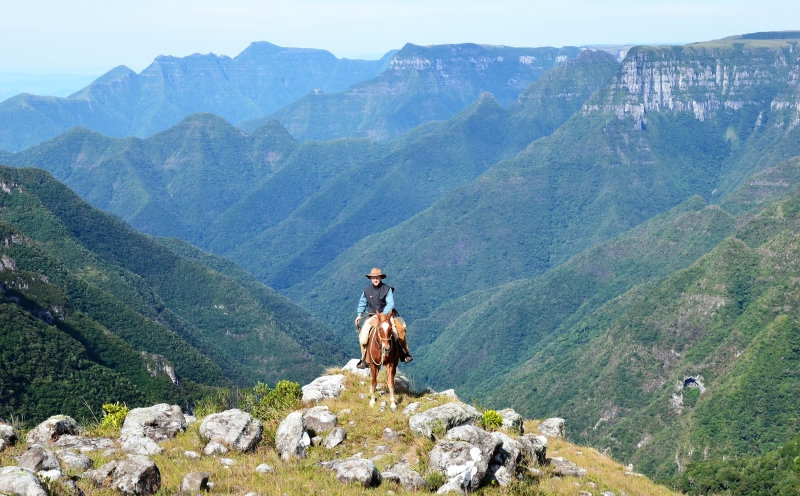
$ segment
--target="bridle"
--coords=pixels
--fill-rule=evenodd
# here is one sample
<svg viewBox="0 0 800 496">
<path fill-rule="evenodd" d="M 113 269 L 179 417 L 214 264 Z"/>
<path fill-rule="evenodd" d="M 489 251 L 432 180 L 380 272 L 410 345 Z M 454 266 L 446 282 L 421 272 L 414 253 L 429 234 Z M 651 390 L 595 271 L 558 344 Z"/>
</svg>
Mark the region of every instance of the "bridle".
<svg viewBox="0 0 800 496">
<path fill-rule="evenodd" d="M 373 364 L 380 367 L 391 352 L 392 348 L 392 340 L 391 321 L 387 319 L 387 320 L 379 324 L 375 329 L 375 331 L 372 335 L 371 341 L 378 339 L 380 341 L 381 355 L 380 361 L 376 361 L 372 353 L 372 347 L 370 342 L 369 350 L 368 350 L 370 358 Z"/>
</svg>

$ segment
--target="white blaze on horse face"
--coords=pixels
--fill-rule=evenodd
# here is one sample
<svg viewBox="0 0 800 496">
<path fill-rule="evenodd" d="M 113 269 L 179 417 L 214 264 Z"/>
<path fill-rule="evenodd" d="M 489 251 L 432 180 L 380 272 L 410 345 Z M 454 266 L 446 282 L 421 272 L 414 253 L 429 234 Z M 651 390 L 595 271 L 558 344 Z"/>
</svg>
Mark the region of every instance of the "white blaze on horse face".
<svg viewBox="0 0 800 496">
<path fill-rule="evenodd" d="M 389 327 L 389 323 L 388 322 L 384 322 L 381 326 L 384 331 L 388 331 Z"/>
</svg>

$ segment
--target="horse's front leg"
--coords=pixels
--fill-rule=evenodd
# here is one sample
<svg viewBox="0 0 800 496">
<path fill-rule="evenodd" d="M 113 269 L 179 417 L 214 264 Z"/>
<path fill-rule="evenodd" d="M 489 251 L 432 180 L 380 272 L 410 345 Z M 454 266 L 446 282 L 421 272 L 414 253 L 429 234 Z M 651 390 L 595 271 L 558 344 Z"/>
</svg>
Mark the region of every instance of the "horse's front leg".
<svg viewBox="0 0 800 496">
<path fill-rule="evenodd" d="M 387 383 L 390 394 L 390 405 L 392 411 L 395 411 L 397 408 L 394 395 L 395 377 L 397 366 L 396 364 L 388 364 L 387 367 L 387 376 L 388 378 Z"/>
<path fill-rule="evenodd" d="M 371 377 L 371 381 L 370 396 L 371 394 L 370 406 L 374 407 L 376 400 L 375 394 L 376 390 L 377 382 L 377 377 L 379 372 L 379 368 L 370 362 Z"/>
</svg>

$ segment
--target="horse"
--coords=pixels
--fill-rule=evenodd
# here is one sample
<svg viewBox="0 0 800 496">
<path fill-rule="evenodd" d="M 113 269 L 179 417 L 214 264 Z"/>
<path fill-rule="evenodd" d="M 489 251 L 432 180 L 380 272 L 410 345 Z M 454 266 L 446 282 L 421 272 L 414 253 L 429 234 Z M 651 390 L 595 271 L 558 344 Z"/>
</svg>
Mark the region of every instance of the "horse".
<svg viewBox="0 0 800 496">
<path fill-rule="evenodd" d="M 394 412 L 397 408 L 394 396 L 394 382 L 400 355 L 400 346 L 394 339 L 391 319 L 389 315 L 380 312 L 376 315 L 378 320 L 377 325 L 370 334 L 366 348 L 366 360 L 369 365 L 371 374 L 371 397 L 370 406 L 374 406 L 376 401 L 375 395 L 378 374 L 382 365 L 387 368 L 387 384 L 390 394 L 391 408 Z"/>
</svg>

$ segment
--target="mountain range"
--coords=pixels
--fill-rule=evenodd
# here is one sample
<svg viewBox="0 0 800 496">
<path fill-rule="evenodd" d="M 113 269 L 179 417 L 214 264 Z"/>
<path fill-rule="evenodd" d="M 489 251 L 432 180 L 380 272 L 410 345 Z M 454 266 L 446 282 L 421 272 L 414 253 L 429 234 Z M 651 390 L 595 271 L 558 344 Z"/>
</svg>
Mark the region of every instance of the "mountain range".
<svg viewBox="0 0 800 496">
<path fill-rule="evenodd" d="M 354 136 L 377 121 L 360 114 L 348 122 L 342 95 L 307 95 L 248 133 L 211 114 L 196 114 L 147 139 L 107 137 L 80 127 L 22 152 L 0 154 L 2 164 L 43 167 L 92 204 L 113 213 L 148 234 L 183 238 L 151 240 L 169 252 L 266 293 L 270 290 L 217 254 L 230 257 L 261 282 L 278 289 L 327 325 L 324 342 L 341 350 L 355 350 L 351 324 L 366 271 L 377 265 L 387 271 L 400 311 L 409 323 L 409 339 L 417 360 L 405 368 L 421 383 L 469 391 L 486 404 L 510 404 L 528 416 L 569 418 L 568 435 L 610 453 L 665 481 L 706 461 L 765 454 L 779 448 L 800 431 L 793 413 L 797 399 L 795 254 L 800 150 L 797 37 L 778 33 L 678 46 L 633 47 L 622 60 L 600 51 L 584 50 L 546 70 L 513 98 L 468 87 L 474 100 L 445 120 L 425 122 L 390 140 L 402 127 L 372 137 L 302 141 L 278 120 L 285 114 L 323 125 L 330 115 L 343 124 L 339 136 Z M 444 87 L 423 65 L 413 70 Z M 385 72 L 371 81 L 389 81 Z"/>
</svg>

